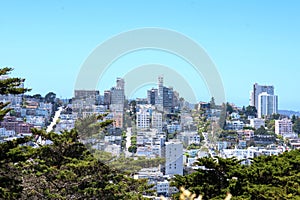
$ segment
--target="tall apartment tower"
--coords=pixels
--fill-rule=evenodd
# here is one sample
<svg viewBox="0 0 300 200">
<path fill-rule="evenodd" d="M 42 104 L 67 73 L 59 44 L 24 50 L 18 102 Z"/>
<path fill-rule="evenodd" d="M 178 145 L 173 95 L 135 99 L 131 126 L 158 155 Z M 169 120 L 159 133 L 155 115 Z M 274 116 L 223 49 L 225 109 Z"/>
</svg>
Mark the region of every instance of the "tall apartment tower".
<svg viewBox="0 0 300 200">
<path fill-rule="evenodd" d="M 158 96 L 157 100 L 156 105 L 162 108 L 163 106 L 163 76 L 159 76 L 158 79 Z"/>
<path fill-rule="evenodd" d="M 257 110 L 258 114 L 258 118 L 262 118 L 264 116 L 270 115 L 278 113 L 278 96 L 276 95 L 272 95 L 267 93 L 267 92 L 263 92 L 258 95 L 258 106 Z"/>
<path fill-rule="evenodd" d="M 165 150 L 164 154 L 165 160 L 166 158 L 164 169 L 165 175 L 183 175 L 183 144 L 180 142 L 175 141 L 171 141 L 169 142 L 165 142 L 165 145 L 163 149 Z"/>
<path fill-rule="evenodd" d="M 105 90 L 104 93 L 104 103 L 103 101 L 104 105 L 110 105 L 111 103 L 111 94 L 110 90 Z"/>
<path fill-rule="evenodd" d="M 270 95 L 274 95 L 274 86 L 260 85 L 256 83 L 253 85 L 253 89 L 250 94 L 250 104 L 251 106 L 255 106 L 258 111 L 258 104 L 259 100 L 258 98 L 259 94 L 263 93 L 264 92 Z"/>
<path fill-rule="evenodd" d="M 123 126 L 124 116 L 124 112 L 125 94 L 125 83 L 124 79 L 120 78 L 117 78 L 116 82 L 116 86 L 111 88 L 110 93 L 107 92 L 107 96 L 111 95 L 110 96 L 110 107 L 109 105 L 110 110 L 113 114 L 113 118 L 115 122 L 114 125 L 116 127 L 122 128 Z"/>
<path fill-rule="evenodd" d="M 125 98 L 125 92 L 124 87 L 125 89 L 125 84 L 124 79 L 120 78 L 117 78 L 116 85 L 116 86 L 111 88 L 110 94 L 110 98 L 111 102 L 109 103 L 116 105 L 120 105 L 122 107 L 124 106 Z"/>
<path fill-rule="evenodd" d="M 125 88 L 125 83 L 124 79 L 120 78 L 117 78 L 116 83 L 116 88 L 119 88 L 124 90 Z"/>
<path fill-rule="evenodd" d="M 156 89 L 152 88 L 152 89 L 147 91 L 147 100 L 148 104 L 155 105 L 158 100 L 158 89 Z"/>
<path fill-rule="evenodd" d="M 168 112 L 172 111 L 172 110 L 174 107 L 173 103 L 174 93 L 173 88 L 163 87 L 163 107 L 164 109 L 170 111 Z"/>
</svg>

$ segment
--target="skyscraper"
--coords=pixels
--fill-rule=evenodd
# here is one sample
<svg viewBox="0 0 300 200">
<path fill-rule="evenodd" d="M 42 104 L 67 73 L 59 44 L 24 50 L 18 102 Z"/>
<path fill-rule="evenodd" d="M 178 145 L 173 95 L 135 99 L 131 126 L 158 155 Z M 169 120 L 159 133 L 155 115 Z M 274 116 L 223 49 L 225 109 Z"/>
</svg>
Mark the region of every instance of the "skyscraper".
<svg viewBox="0 0 300 200">
<path fill-rule="evenodd" d="M 159 76 L 158 79 L 158 96 L 156 104 L 157 106 L 158 107 L 162 109 L 163 107 L 163 76 Z"/>
<path fill-rule="evenodd" d="M 172 112 L 174 106 L 173 105 L 174 102 L 173 101 L 174 92 L 173 94 L 173 88 L 163 87 L 163 106 L 164 110 L 169 110 L 167 111 Z"/>
<path fill-rule="evenodd" d="M 120 78 L 117 78 L 116 85 L 116 86 L 111 88 L 110 94 L 111 104 L 118 105 L 122 105 L 120 106 L 124 107 L 125 97 L 125 90 L 124 92 L 125 84 L 124 79 Z"/>
<path fill-rule="evenodd" d="M 253 85 L 253 89 L 250 94 L 250 104 L 251 106 L 255 106 L 258 111 L 258 100 L 259 102 L 258 98 L 259 94 L 263 93 L 264 92 L 265 92 L 270 95 L 274 95 L 274 86 L 260 85 L 256 83 Z"/>
<path fill-rule="evenodd" d="M 147 91 L 147 100 L 148 104 L 155 105 L 158 99 L 158 89 L 156 89 L 152 88 L 152 89 Z"/>
<path fill-rule="evenodd" d="M 263 92 L 258 95 L 258 110 L 257 108 L 258 114 L 258 118 L 263 118 L 261 117 L 266 116 L 278 113 L 278 96 L 276 95 L 272 95 L 267 93 L 267 92 Z"/>
<path fill-rule="evenodd" d="M 111 103 L 111 94 L 110 90 L 105 90 L 104 93 L 104 105 L 110 105 Z"/>
<path fill-rule="evenodd" d="M 120 78 L 117 78 L 116 82 L 116 86 L 111 88 L 110 93 L 110 109 L 112 113 L 113 111 L 113 118 L 115 121 L 114 125 L 117 127 L 121 128 L 123 127 L 124 113 L 125 94 L 125 83 L 124 79 Z M 108 92 L 107 91 L 107 96 L 109 96 Z"/>
</svg>

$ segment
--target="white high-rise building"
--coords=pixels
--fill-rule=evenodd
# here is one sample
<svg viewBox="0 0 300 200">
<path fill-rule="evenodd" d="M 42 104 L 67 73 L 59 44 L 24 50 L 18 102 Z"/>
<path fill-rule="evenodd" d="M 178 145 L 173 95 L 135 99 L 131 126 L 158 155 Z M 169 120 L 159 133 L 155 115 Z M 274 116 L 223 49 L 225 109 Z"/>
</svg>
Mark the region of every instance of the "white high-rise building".
<svg viewBox="0 0 300 200">
<path fill-rule="evenodd" d="M 251 106 L 255 106 L 258 111 L 259 94 L 263 93 L 264 92 L 265 92 L 270 95 L 274 95 L 274 86 L 262 85 L 260 85 L 256 83 L 253 85 L 253 89 L 250 93 L 250 104 Z"/>
<path fill-rule="evenodd" d="M 258 95 L 258 110 L 257 108 L 258 114 L 258 118 L 262 118 L 264 116 L 270 115 L 278 113 L 278 97 L 277 95 L 273 95 L 266 93 L 268 92 L 263 92 Z"/>
<path fill-rule="evenodd" d="M 162 120 L 162 113 L 161 113 L 154 111 L 152 114 L 152 119 L 151 124 L 152 122 L 152 128 L 158 129 L 156 130 L 159 132 L 163 131 L 162 130 L 163 125 Z"/>
<path fill-rule="evenodd" d="M 275 120 L 275 133 L 283 136 L 289 135 L 293 134 L 293 124 L 291 120 L 289 119 L 283 119 L 281 120 Z"/>
<path fill-rule="evenodd" d="M 166 160 L 165 163 L 165 175 L 183 175 L 183 144 L 180 142 L 175 141 L 165 142 L 165 155 L 164 155 Z"/>
<path fill-rule="evenodd" d="M 136 114 L 136 123 L 137 129 L 149 129 L 150 127 L 150 114 L 147 109 L 145 109 L 141 108 Z"/>
</svg>

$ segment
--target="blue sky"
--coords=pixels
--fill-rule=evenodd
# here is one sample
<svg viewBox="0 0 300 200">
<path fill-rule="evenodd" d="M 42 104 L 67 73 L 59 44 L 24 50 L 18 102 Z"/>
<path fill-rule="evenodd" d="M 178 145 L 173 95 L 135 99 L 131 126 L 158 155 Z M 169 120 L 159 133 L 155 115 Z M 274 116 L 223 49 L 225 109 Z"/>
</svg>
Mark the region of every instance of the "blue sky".
<svg viewBox="0 0 300 200">
<path fill-rule="evenodd" d="M 31 93 L 40 93 L 44 95 L 49 91 L 53 91 L 60 97 L 72 97 L 74 85 L 81 66 L 90 53 L 100 44 L 111 37 L 121 32 L 144 27 L 156 27 L 165 28 L 177 31 L 191 38 L 204 48 L 215 64 L 222 78 L 225 89 L 227 100 L 238 105 L 248 105 L 250 87 L 255 82 L 274 85 L 276 92 L 279 96 L 279 109 L 287 109 L 300 110 L 300 94 L 297 83 L 300 72 L 299 66 L 300 62 L 300 24 L 300 1 L 175 1 L 54 1 L 0 1 L 0 66 L 10 66 L 15 68 L 13 75 L 26 78 L 26 86 L 34 89 Z M 180 68 L 185 64 L 170 56 L 163 53 L 146 51 L 142 53 L 138 53 L 130 55 L 117 61 L 106 76 L 105 84 L 99 86 L 101 92 L 114 84 L 116 76 L 123 76 L 127 69 L 138 63 L 160 62 L 174 67 L 181 73 L 188 73 Z M 196 95 L 201 100 L 209 100 L 210 98 L 205 85 L 200 83 L 199 87 L 203 88 L 203 92 Z M 202 82 L 196 78 L 191 75 L 191 82 Z M 147 94 L 141 91 L 136 94 Z"/>
</svg>

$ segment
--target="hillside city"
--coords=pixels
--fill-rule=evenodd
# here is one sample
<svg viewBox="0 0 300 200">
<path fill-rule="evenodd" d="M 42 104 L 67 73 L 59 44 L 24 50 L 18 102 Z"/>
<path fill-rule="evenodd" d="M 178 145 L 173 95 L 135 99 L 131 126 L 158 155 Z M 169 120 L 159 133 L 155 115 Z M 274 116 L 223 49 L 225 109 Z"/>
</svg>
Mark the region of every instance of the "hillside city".
<svg viewBox="0 0 300 200">
<path fill-rule="evenodd" d="M 23 94 L 10 94 L 0 95 L 0 101 L 4 103 L 11 102 L 7 107 L 12 109 L 0 123 L 0 142 L 3 143 L 28 136 L 32 136 L 32 128 L 60 134 L 65 130 L 70 131 L 76 127 L 79 131 L 79 136 L 82 142 L 90 148 L 100 152 L 100 156 L 107 156 L 114 159 L 122 158 L 136 160 L 142 159 L 149 160 L 153 164 L 141 166 L 132 170 L 131 176 L 135 179 L 145 179 L 155 192 L 153 199 L 158 199 L 162 195 L 167 198 L 179 192 L 178 188 L 171 184 L 171 180 L 177 175 L 185 175 L 204 167 L 196 165 L 198 159 L 206 157 L 214 158 L 235 158 L 241 161 L 241 165 L 251 165 L 253 159 L 262 155 L 266 156 L 279 155 L 285 152 L 300 148 L 300 120 L 297 115 L 279 114 L 278 103 L 281 99 L 277 97 L 274 85 L 261 85 L 257 83 L 253 84 L 251 92 L 249 106 L 239 107 L 231 103 L 216 104 L 213 96 L 209 101 L 192 104 L 188 102 L 176 91 L 172 88 L 164 85 L 164 75 L 157 77 L 157 87 L 146 91 L 147 98 L 126 99 L 125 94 L 126 81 L 121 78 L 116 78 L 116 85 L 105 91 L 101 94 L 99 90 L 75 90 L 72 99 L 59 99 L 54 92 L 50 92 L 44 96 L 40 94 L 33 95 Z M 87 134 L 83 130 L 90 130 L 88 120 L 98 122 L 112 121 L 105 129 L 97 130 L 93 133 Z M 51 141 L 36 136 L 34 141 L 26 144 L 38 149 L 42 145 L 51 144 Z M 126 161 L 122 167 L 124 171 L 135 166 L 126 166 Z M 10 76 L 1 76 L 0 80 L 6 80 Z M 108 160 L 106 165 L 110 165 Z M 23 83 L 20 87 L 24 87 Z"/>
</svg>

